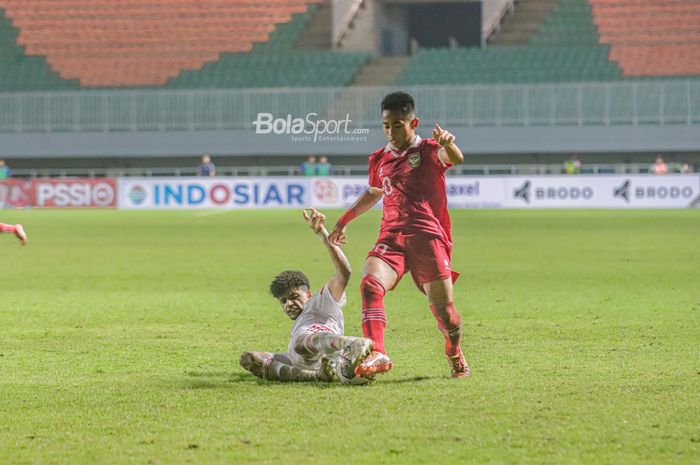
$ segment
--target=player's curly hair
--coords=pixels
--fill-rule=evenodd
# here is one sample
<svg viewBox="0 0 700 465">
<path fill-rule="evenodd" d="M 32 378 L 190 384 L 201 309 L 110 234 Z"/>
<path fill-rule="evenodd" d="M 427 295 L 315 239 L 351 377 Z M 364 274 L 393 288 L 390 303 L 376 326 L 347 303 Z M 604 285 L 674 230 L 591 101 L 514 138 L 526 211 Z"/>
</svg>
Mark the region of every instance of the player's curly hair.
<svg viewBox="0 0 700 465">
<path fill-rule="evenodd" d="M 311 287 L 308 279 L 304 273 L 300 271 L 287 270 L 278 274 L 274 279 L 270 285 L 270 291 L 271 295 L 278 299 L 284 296 L 289 289 L 297 287 L 305 287 L 307 291 Z"/>
<path fill-rule="evenodd" d="M 409 94 L 401 91 L 397 91 L 386 95 L 381 102 L 381 110 L 396 111 L 400 111 L 408 115 L 412 115 L 415 111 L 415 105 L 413 97 Z"/>
</svg>

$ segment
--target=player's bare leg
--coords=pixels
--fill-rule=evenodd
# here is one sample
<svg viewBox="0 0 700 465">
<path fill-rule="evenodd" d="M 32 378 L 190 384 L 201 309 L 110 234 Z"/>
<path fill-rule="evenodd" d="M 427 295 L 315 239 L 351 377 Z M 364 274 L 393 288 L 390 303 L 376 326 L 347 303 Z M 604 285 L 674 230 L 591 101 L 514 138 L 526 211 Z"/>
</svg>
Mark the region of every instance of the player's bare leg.
<svg viewBox="0 0 700 465">
<path fill-rule="evenodd" d="M 438 280 L 422 285 L 428 297 L 431 310 L 436 320 L 439 329 L 445 337 L 445 353 L 448 359 L 450 366 L 452 377 L 459 378 L 469 377 L 470 373 L 470 369 L 462 352 L 461 347 L 461 339 L 462 333 L 460 316 L 455 307 L 453 299 L 453 289 L 452 280 L 448 278 L 444 280 Z"/>
<path fill-rule="evenodd" d="M 24 246 L 27 242 L 28 237 L 21 224 L 12 225 L 8 224 L 0 223 L 0 233 L 14 233 Z"/>
<path fill-rule="evenodd" d="M 324 374 L 316 370 L 307 370 L 294 365 L 282 354 L 263 352 L 245 352 L 241 354 L 239 361 L 241 366 L 256 376 L 263 379 L 274 381 L 330 381 L 325 378 Z"/>
<path fill-rule="evenodd" d="M 395 270 L 382 260 L 371 255 L 365 262 L 364 275 L 361 283 L 362 305 L 362 326 L 365 337 L 372 339 L 375 348 L 370 355 L 356 367 L 355 373 L 359 376 L 368 376 L 389 371 L 393 366 L 391 360 L 386 354 L 384 343 L 384 335 L 386 327 L 386 314 L 383 301 L 387 289 L 392 289 L 398 281 L 398 276 Z"/>
</svg>

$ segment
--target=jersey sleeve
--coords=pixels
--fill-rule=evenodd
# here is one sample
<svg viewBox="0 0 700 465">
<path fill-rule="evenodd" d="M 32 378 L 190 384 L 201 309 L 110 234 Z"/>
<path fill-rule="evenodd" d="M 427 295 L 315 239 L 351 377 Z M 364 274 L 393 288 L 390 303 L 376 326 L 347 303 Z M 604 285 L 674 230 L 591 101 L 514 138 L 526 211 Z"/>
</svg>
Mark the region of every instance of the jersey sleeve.
<svg viewBox="0 0 700 465">
<path fill-rule="evenodd" d="M 377 188 L 382 188 L 382 184 L 381 180 L 377 171 L 378 162 L 381 152 L 375 152 L 369 156 L 369 186 Z"/>
<path fill-rule="evenodd" d="M 439 157 L 439 151 L 442 147 L 432 138 L 424 140 L 429 153 L 431 154 L 430 157 L 433 162 L 437 167 L 443 171 L 445 171 L 454 165 L 450 164 L 452 163 L 442 161 Z"/>
<path fill-rule="evenodd" d="M 336 301 L 333 297 L 327 286 L 324 286 L 320 292 L 321 302 L 321 307 L 326 308 L 336 307 L 340 309 L 345 306 L 347 300 L 345 292 L 343 292 L 339 301 Z"/>
</svg>

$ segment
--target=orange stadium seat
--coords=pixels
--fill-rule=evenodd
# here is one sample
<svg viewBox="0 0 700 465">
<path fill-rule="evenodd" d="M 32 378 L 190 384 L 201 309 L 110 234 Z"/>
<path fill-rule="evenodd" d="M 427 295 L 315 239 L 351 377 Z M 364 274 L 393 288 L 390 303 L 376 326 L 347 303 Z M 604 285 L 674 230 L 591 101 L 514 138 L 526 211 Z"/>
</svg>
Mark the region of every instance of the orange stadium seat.
<svg viewBox="0 0 700 465">
<path fill-rule="evenodd" d="M 46 61 L 62 78 L 80 80 L 82 86 L 143 86 L 162 85 L 182 71 L 200 69 L 208 62 L 216 61 L 222 53 L 251 52 L 254 44 L 266 42 L 278 23 L 290 22 L 293 14 L 306 12 L 310 5 L 323 0 L 32 0 L 0 0 L 0 7 L 20 32 L 16 43 L 24 47 L 27 55 L 46 56 Z"/>
<path fill-rule="evenodd" d="M 610 59 L 618 62 L 625 77 L 646 76 L 679 76 L 700 74 L 700 2 L 693 1 L 643 0 L 589 0 L 592 10 L 593 18 L 598 30 L 600 43 L 610 45 Z"/>
</svg>

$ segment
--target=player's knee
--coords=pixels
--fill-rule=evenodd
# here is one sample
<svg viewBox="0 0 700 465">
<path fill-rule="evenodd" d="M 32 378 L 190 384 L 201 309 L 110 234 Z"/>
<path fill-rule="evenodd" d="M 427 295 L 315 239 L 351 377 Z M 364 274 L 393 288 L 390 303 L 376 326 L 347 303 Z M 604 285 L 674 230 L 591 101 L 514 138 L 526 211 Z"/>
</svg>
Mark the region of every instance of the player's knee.
<svg viewBox="0 0 700 465">
<path fill-rule="evenodd" d="M 365 302 L 374 300 L 378 298 L 381 299 L 386 294 L 386 290 L 379 280 L 373 275 L 367 274 L 362 278 L 360 286 L 362 296 Z"/>
<path fill-rule="evenodd" d="M 302 334 L 295 338 L 293 343 L 294 351 L 303 356 L 312 355 L 309 345 L 311 342 L 312 337 L 313 339 L 313 334 Z"/>
<path fill-rule="evenodd" d="M 240 355 L 239 362 L 243 368 L 257 376 L 261 376 L 263 364 L 263 359 L 255 352 L 244 352 Z"/>
</svg>

